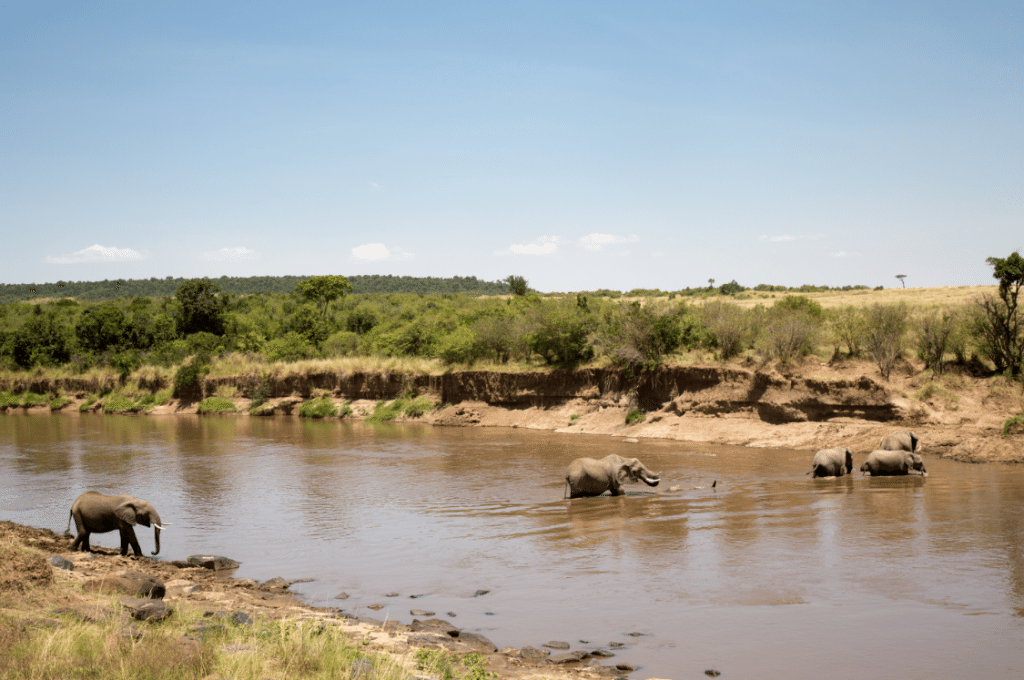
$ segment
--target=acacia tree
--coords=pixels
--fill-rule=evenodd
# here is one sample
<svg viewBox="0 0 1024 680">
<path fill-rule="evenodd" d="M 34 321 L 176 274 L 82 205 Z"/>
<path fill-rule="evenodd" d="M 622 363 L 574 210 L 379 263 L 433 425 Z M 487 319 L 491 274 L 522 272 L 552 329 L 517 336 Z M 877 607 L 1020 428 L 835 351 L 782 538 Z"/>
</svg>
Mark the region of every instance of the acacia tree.
<svg viewBox="0 0 1024 680">
<path fill-rule="evenodd" d="M 314 276 L 298 283 L 295 288 L 295 292 L 306 300 L 314 303 L 320 311 L 323 319 L 326 320 L 327 309 L 330 302 L 342 297 L 347 293 L 352 292 L 353 288 L 346 276 L 335 275 L 326 275 L 322 276 Z"/>
<path fill-rule="evenodd" d="M 1008 371 L 1012 377 L 1020 376 L 1024 359 L 1024 316 L 1018 306 L 1018 297 L 1024 282 L 1024 259 L 1016 250 L 1008 258 L 989 257 L 985 261 L 994 268 L 993 277 L 999 280 L 998 297 L 984 295 L 976 301 L 980 313 L 975 329 L 982 342 L 982 350 L 992 360 L 999 371 Z"/>
</svg>

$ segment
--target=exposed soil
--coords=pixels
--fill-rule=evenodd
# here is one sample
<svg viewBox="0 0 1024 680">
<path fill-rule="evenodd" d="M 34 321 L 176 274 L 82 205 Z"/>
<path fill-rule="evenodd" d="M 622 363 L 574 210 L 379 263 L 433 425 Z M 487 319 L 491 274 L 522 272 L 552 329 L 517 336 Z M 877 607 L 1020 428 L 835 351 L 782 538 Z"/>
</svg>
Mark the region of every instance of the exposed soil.
<svg viewBox="0 0 1024 680">
<path fill-rule="evenodd" d="M 981 365 L 951 366 L 943 376 L 933 379 L 918 362 L 901 361 L 886 382 L 871 362 L 838 360 L 823 365 L 814 356 L 800 364 L 762 370 L 736 363 L 723 366 L 670 366 L 639 375 L 611 368 L 524 372 L 465 371 L 438 375 L 327 373 L 284 378 L 270 383 L 272 396 L 259 415 L 297 415 L 302 400 L 324 393 L 339 404 L 349 402 L 357 419 L 371 414 L 377 401 L 394 399 L 409 391 L 430 396 L 443 407 L 414 420 L 440 426 L 515 427 L 641 438 L 645 437 L 761 447 L 815 450 L 841 445 L 860 453 L 870 452 L 893 429 L 913 429 L 922 440 L 923 452 L 967 462 L 1024 462 L 1024 436 L 1019 429 L 1005 437 L 1000 433 L 1007 419 L 1024 412 L 1024 400 L 1020 384 L 989 376 Z M 249 399 L 259 384 L 255 375 L 205 380 L 201 392 L 209 396 L 225 385 L 235 388 L 239 396 L 233 400 L 240 416 L 248 417 Z M 196 402 L 174 401 L 151 410 L 151 416 L 196 412 Z M 75 389 L 64 380 L 20 386 L 38 392 Z M 626 415 L 636 408 L 645 414 L 643 422 L 626 425 Z M 87 394 L 80 390 L 77 401 L 64 409 L 74 412 Z M 47 412 L 46 406 L 18 411 Z"/>
</svg>

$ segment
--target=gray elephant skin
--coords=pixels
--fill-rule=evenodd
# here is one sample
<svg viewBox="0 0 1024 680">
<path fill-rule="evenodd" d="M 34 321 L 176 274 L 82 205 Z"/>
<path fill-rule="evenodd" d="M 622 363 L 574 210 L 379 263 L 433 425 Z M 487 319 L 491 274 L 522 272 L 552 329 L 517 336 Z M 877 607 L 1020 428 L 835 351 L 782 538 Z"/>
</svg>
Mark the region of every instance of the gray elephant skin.
<svg viewBox="0 0 1024 680">
<path fill-rule="evenodd" d="M 905 451 L 913 453 L 920 453 L 921 449 L 920 441 L 917 435 L 910 431 L 901 431 L 885 437 L 879 447 L 880 450 L 899 451 Z"/>
<path fill-rule="evenodd" d="M 812 469 L 810 473 L 813 478 L 822 477 L 839 477 L 845 474 L 851 474 L 853 469 L 852 452 L 847 448 L 831 448 L 821 450 L 816 453 L 812 463 Z"/>
<path fill-rule="evenodd" d="M 72 551 L 79 550 L 90 552 L 89 537 L 91 533 L 104 533 L 116 530 L 120 531 L 121 545 L 120 555 L 126 555 L 130 544 L 136 556 L 143 555 L 133 527 L 138 524 L 148 527 L 152 524 L 154 528 L 155 549 L 152 554 L 157 555 L 160 549 L 160 532 L 163 527 L 158 513 L 149 502 L 126 495 L 108 495 L 93 491 L 88 491 L 79 496 L 71 507 L 67 533 L 69 533 L 71 520 L 74 520 L 78 534 L 72 545 Z"/>
<path fill-rule="evenodd" d="M 919 454 L 906 451 L 877 450 L 870 453 L 860 468 L 863 473 L 868 473 L 872 476 L 908 475 L 912 471 L 919 471 L 923 476 L 927 474 L 922 458 Z"/>
<path fill-rule="evenodd" d="M 567 468 L 565 478 L 570 490 L 570 498 L 597 496 L 609 490 L 613 496 L 624 495 L 621 484 L 642 482 L 654 488 L 660 483 L 660 476 L 649 471 L 637 458 L 627 459 L 613 454 L 599 460 L 591 458 L 579 458 L 572 461 Z"/>
</svg>

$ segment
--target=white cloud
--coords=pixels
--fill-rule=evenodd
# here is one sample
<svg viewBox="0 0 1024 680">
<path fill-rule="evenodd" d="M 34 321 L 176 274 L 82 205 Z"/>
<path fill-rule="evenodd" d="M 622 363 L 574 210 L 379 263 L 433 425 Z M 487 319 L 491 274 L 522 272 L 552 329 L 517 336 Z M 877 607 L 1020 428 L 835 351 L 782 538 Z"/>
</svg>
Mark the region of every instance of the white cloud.
<svg viewBox="0 0 1024 680">
<path fill-rule="evenodd" d="M 201 257 L 206 260 L 221 261 L 227 260 L 236 261 L 251 259 L 259 255 L 256 251 L 243 247 L 227 247 L 214 251 L 209 251 L 202 253 Z"/>
<path fill-rule="evenodd" d="M 48 256 L 43 259 L 43 263 L 62 264 L 97 262 L 133 261 L 146 259 L 150 256 L 148 252 L 140 252 L 130 248 L 107 247 L 95 244 L 87 248 L 67 255 Z"/>
<path fill-rule="evenodd" d="M 599 250 L 604 246 L 617 244 L 638 242 L 640 240 L 638 235 L 620 236 L 605 234 L 593 233 L 580 239 L 580 245 L 590 250 Z"/>
<path fill-rule="evenodd" d="M 375 190 L 380 188 L 379 184 L 378 184 L 374 182 L 369 182 L 370 186 Z"/>
<path fill-rule="evenodd" d="M 852 257 L 858 257 L 861 255 L 855 252 L 851 253 L 848 253 L 844 251 L 839 251 L 832 254 L 833 259 L 834 258 L 840 259 Z"/>
<path fill-rule="evenodd" d="M 356 260 L 383 261 L 381 260 L 402 261 L 416 259 L 414 254 L 405 252 L 397 248 L 390 250 L 381 243 L 371 243 L 352 248 L 352 254 L 351 259 Z"/>
<path fill-rule="evenodd" d="M 660 258 L 660 257 L 664 257 L 665 253 L 662 251 L 654 251 L 651 253 L 651 257 Z"/>
<path fill-rule="evenodd" d="M 549 255 L 555 253 L 557 250 L 559 238 L 554 236 L 541 236 L 534 243 L 521 245 L 517 244 L 511 245 L 507 251 L 497 251 L 497 255 L 507 252 L 519 255 Z"/>
<path fill-rule="evenodd" d="M 823 234 L 806 234 L 804 235 L 777 235 L 773 236 L 763 235 L 758 238 L 759 241 L 776 243 L 781 242 L 788 242 L 800 240 L 819 240 L 825 237 Z"/>
</svg>

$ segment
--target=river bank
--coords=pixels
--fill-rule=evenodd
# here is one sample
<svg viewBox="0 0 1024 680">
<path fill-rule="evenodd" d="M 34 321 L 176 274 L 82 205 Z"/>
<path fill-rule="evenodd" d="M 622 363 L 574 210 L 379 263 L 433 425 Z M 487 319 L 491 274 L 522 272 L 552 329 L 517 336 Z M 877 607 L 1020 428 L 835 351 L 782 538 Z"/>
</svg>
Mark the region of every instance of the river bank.
<svg viewBox="0 0 1024 680">
<path fill-rule="evenodd" d="M 408 625 L 346 614 L 342 608 L 309 607 L 286 589 L 292 582 L 277 577 L 263 583 L 237 578 L 181 560 L 169 562 L 121 555 L 112 550 L 100 548 L 91 553 L 70 552 L 71 537 L 2 520 L 0 527 L 0 647 L 0 653 L 30 648 L 29 637 L 57 637 L 60 630 L 77 639 L 97 635 L 124 654 L 134 654 L 150 637 L 159 641 L 179 666 L 195 666 L 197 678 L 249 677 L 238 673 L 239 659 L 249 654 L 254 670 L 293 630 L 310 637 L 310 646 L 326 638 L 350 647 L 351 674 L 363 658 L 381 673 L 364 677 L 453 677 L 443 671 L 456 658 L 467 664 L 454 677 L 517 679 L 616 678 L 632 672 L 632 667 L 616 667 L 613 652 L 553 654 L 542 647 L 500 648 L 485 637 L 458 629 L 444 620 L 428 619 Z M 322 677 L 316 672 L 301 672 L 288 658 L 277 658 L 270 677 Z M 445 652 L 450 655 L 416 653 L 423 649 Z M 173 677 L 192 677 L 188 672 Z"/>
<path fill-rule="evenodd" d="M 803 363 L 759 370 L 751 364 L 671 366 L 638 375 L 612 368 L 520 372 L 454 371 L 439 375 L 390 372 L 327 372 L 272 376 L 252 374 L 204 378 L 193 399 L 168 399 L 162 404 L 127 409 L 149 415 L 196 414 L 202 398 L 218 395 L 234 409 L 223 417 L 250 417 L 250 406 L 260 390 L 265 401 L 255 414 L 298 417 L 302 402 L 319 397 L 350 419 L 370 418 L 380 403 L 418 394 L 434 408 L 413 415 L 391 414 L 387 419 L 410 420 L 440 426 L 525 428 L 638 438 L 653 438 L 811 451 L 840 445 L 867 454 L 893 429 L 913 429 L 923 441 L 924 452 L 964 462 L 1024 462 L 1024 426 L 1006 427 L 1007 421 L 1024 412 L 1024 400 L 1020 385 L 969 366 L 952 368 L 938 377 L 916 362 L 902 360 L 885 382 L 872 362 L 836 361 L 826 364 L 811 356 Z M 96 393 L 124 393 L 114 380 L 27 378 L 0 388 L 68 397 L 62 411 L 119 412 Z M 153 393 L 170 389 L 160 379 L 136 380 L 135 391 Z M 7 413 L 45 413 L 51 410 L 43 400 L 39 405 L 6 409 Z"/>
</svg>

